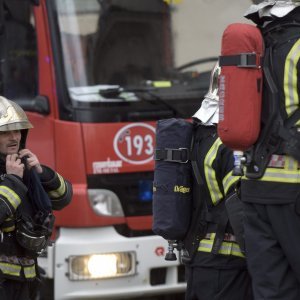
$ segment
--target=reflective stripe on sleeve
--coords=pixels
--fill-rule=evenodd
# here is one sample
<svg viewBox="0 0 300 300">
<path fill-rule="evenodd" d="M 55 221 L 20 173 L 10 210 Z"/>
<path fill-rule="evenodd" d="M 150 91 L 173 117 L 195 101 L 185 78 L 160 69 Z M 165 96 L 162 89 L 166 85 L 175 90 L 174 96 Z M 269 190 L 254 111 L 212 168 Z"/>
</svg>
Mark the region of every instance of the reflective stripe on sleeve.
<svg viewBox="0 0 300 300">
<path fill-rule="evenodd" d="M 53 199 L 62 197 L 65 193 L 66 191 L 66 187 L 65 182 L 62 176 L 58 174 L 57 173 L 60 183 L 60 185 L 58 189 L 54 190 L 53 190 L 49 192 L 48 193 L 50 197 L 51 198 Z"/>
<path fill-rule="evenodd" d="M 4 226 L 2 227 L 1 230 L 6 233 L 8 233 L 14 231 L 16 229 L 15 225 L 13 225 L 8 227 Z"/>
<path fill-rule="evenodd" d="M 240 178 L 239 176 L 233 176 L 232 174 L 232 170 L 224 177 L 223 182 L 224 192 L 226 195 L 231 186 L 235 184 Z"/>
<path fill-rule="evenodd" d="M 4 196 L 7 199 L 14 209 L 18 209 L 16 208 L 21 204 L 21 200 L 19 196 L 11 189 L 6 186 L 2 186 L 4 185 L 0 186 L 0 195 Z"/>
<path fill-rule="evenodd" d="M 213 163 L 216 157 L 218 150 L 222 143 L 219 137 L 216 140 L 208 152 L 204 160 L 204 168 L 205 176 L 208 188 L 209 189 L 211 198 L 214 205 L 217 205 L 219 202 L 223 197 L 223 195 L 219 187 L 216 176 L 216 173 L 212 166 Z"/>
</svg>

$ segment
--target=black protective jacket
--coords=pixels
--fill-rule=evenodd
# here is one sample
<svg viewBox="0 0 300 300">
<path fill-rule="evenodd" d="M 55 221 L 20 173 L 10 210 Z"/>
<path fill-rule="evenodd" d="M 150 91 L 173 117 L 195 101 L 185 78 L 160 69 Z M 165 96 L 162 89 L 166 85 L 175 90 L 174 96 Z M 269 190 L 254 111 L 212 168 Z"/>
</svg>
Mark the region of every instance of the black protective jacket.
<svg viewBox="0 0 300 300">
<path fill-rule="evenodd" d="M 36 260 L 36 256 L 21 246 L 16 239 L 16 223 L 19 218 L 25 215 L 29 217 L 33 218 L 36 213 L 36 207 L 29 196 L 28 181 L 29 171 L 25 169 L 23 179 L 17 176 L 6 173 L 5 166 L 3 159 L 0 163 L 0 226 L 1 233 L 0 244 L 0 270 L 4 277 L 19 280 L 33 280 L 37 275 Z M 70 203 L 72 196 L 72 185 L 59 174 L 48 167 L 42 165 L 43 171 L 39 176 L 42 187 L 51 200 L 52 209 L 57 210 L 61 209 Z"/>
<path fill-rule="evenodd" d="M 275 145 L 276 149 L 262 177 L 258 179 L 250 179 L 246 176 L 242 182 L 242 197 L 243 201 L 262 204 L 283 204 L 294 203 L 299 195 L 300 171 L 299 167 L 300 163 L 295 157 L 287 154 L 279 136 L 280 131 L 280 127 L 276 128 L 278 120 L 275 116 L 275 121 L 270 121 L 270 115 L 279 114 L 284 121 L 300 108 L 300 19 L 300 9 L 299 7 L 286 16 L 270 23 L 261 29 L 265 44 L 265 49 L 264 68 L 268 70 L 272 78 L 274 91 L 267 82 L 267 78 L 264 79 L 264 83 L 262 109 L 262 132 L 257 143 L 254 147 L 256 149 L 261 140 L 263 133 L 268 124 L 272 124 L 273 132 L 267 132 L 267 136 L 271 138 L 271 145 Z M 300 120 L 291 126 L 299 142 L 300 140 Z M 300 151 L 296 151 L 298 155 Z"/>
<path fill-rule="evenodd" d="M 216 126 L 208 126 L 198 125 L 195 136 L 193 152 L 193 156 L 197 164 L 198 173 L 200 185 L 195 178 L 193 187 L 194 211 L 197 211 L 197 207 L 201 201 L 205 201 L 209 215 L 215 220 L 208 224 L 206 237 L 200 241 L 198 251 L 193 260 L 192 265 L 197 266 L 219 268 L 246 268 L 244 256 L 238 244 L 234 238 L 234 234 L 229 222 L 224 202 L 227 196 L 234 192 L 234 188 L 240 178 L 232 175 L 233 163 L 233 158 L 232 151 L 223 144 L 217 134 Z M 225 236 L 217 255 L 212 253 L 216 233 L 220 228 L 218 223 L 222 222 L 222 218 L 225 218 L 225 226 Z"/>
</svg>

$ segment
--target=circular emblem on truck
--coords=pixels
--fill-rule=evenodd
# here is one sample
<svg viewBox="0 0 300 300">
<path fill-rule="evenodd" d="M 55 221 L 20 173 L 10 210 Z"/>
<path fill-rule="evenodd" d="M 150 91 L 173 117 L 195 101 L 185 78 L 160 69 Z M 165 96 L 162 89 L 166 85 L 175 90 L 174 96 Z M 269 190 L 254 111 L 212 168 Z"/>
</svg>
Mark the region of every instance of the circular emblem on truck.
<svg viewBox="0 0 300 300">
<path fill-rule="evenodd" d="M 137 123 L 133 124 L 130 124 L 121 128 L 117 133 L 115 137 L 113 142 L 114 150 L 118 157 L 124 161 L 133 164 L 145 164 L 149 162 L 153 159 L 155 128 L 149 124 L 141 123 Z"/>
</svg>

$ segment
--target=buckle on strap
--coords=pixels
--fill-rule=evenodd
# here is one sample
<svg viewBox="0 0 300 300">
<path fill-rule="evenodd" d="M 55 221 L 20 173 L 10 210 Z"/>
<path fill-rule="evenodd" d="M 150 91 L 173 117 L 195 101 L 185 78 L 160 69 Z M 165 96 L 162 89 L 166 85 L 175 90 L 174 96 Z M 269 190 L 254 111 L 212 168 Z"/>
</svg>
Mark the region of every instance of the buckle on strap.
<svg viewBox="0 0 300 300">
<path fill-rule="evenodd" d="M 260 56 L 256 53 L 239 53 L 241 54 L 233 55 L 228 55 L 220 56 L 219 59 L 219 63 L 221 67 L 224 66 L 236 66 L 242 68 L 260 68 L 261 66 L 261 60 Z"/>
<path fill-rule="evenodd" d="M 161 160 L 169 162 L 186 163 L 188 163 L 190 156 L 190 152 L 188 148 L 180 148 L 176 149 L 167 148 L 163 149 L 156 149 L 155 152 L 154 156 L 154 160 Z"/>
</svg>

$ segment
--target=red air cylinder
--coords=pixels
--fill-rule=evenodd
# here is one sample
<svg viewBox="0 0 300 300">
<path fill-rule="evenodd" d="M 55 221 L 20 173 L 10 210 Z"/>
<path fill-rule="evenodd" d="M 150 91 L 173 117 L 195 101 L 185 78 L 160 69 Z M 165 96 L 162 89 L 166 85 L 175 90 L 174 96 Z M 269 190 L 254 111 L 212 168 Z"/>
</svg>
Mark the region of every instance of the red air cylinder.
<svg viewBox="0 0 300 300">
<path fill-rule="evenodd" d="M 262 85 L 263 77 L 261 64 L 263 52 L 263 41 L 262 36 L 258 28 L 253 25 L 240 23 L 232 23 L 225 30 L 222 37 L 221 52 L 219 59 L 221 70 L 218 87 L 219 97 L 219 116 L 218 133 L 223 143 L 231 149 L 244 151 L 256 142 L 259 134 L 260 128 L 262 93 Z"/>
</svg>

